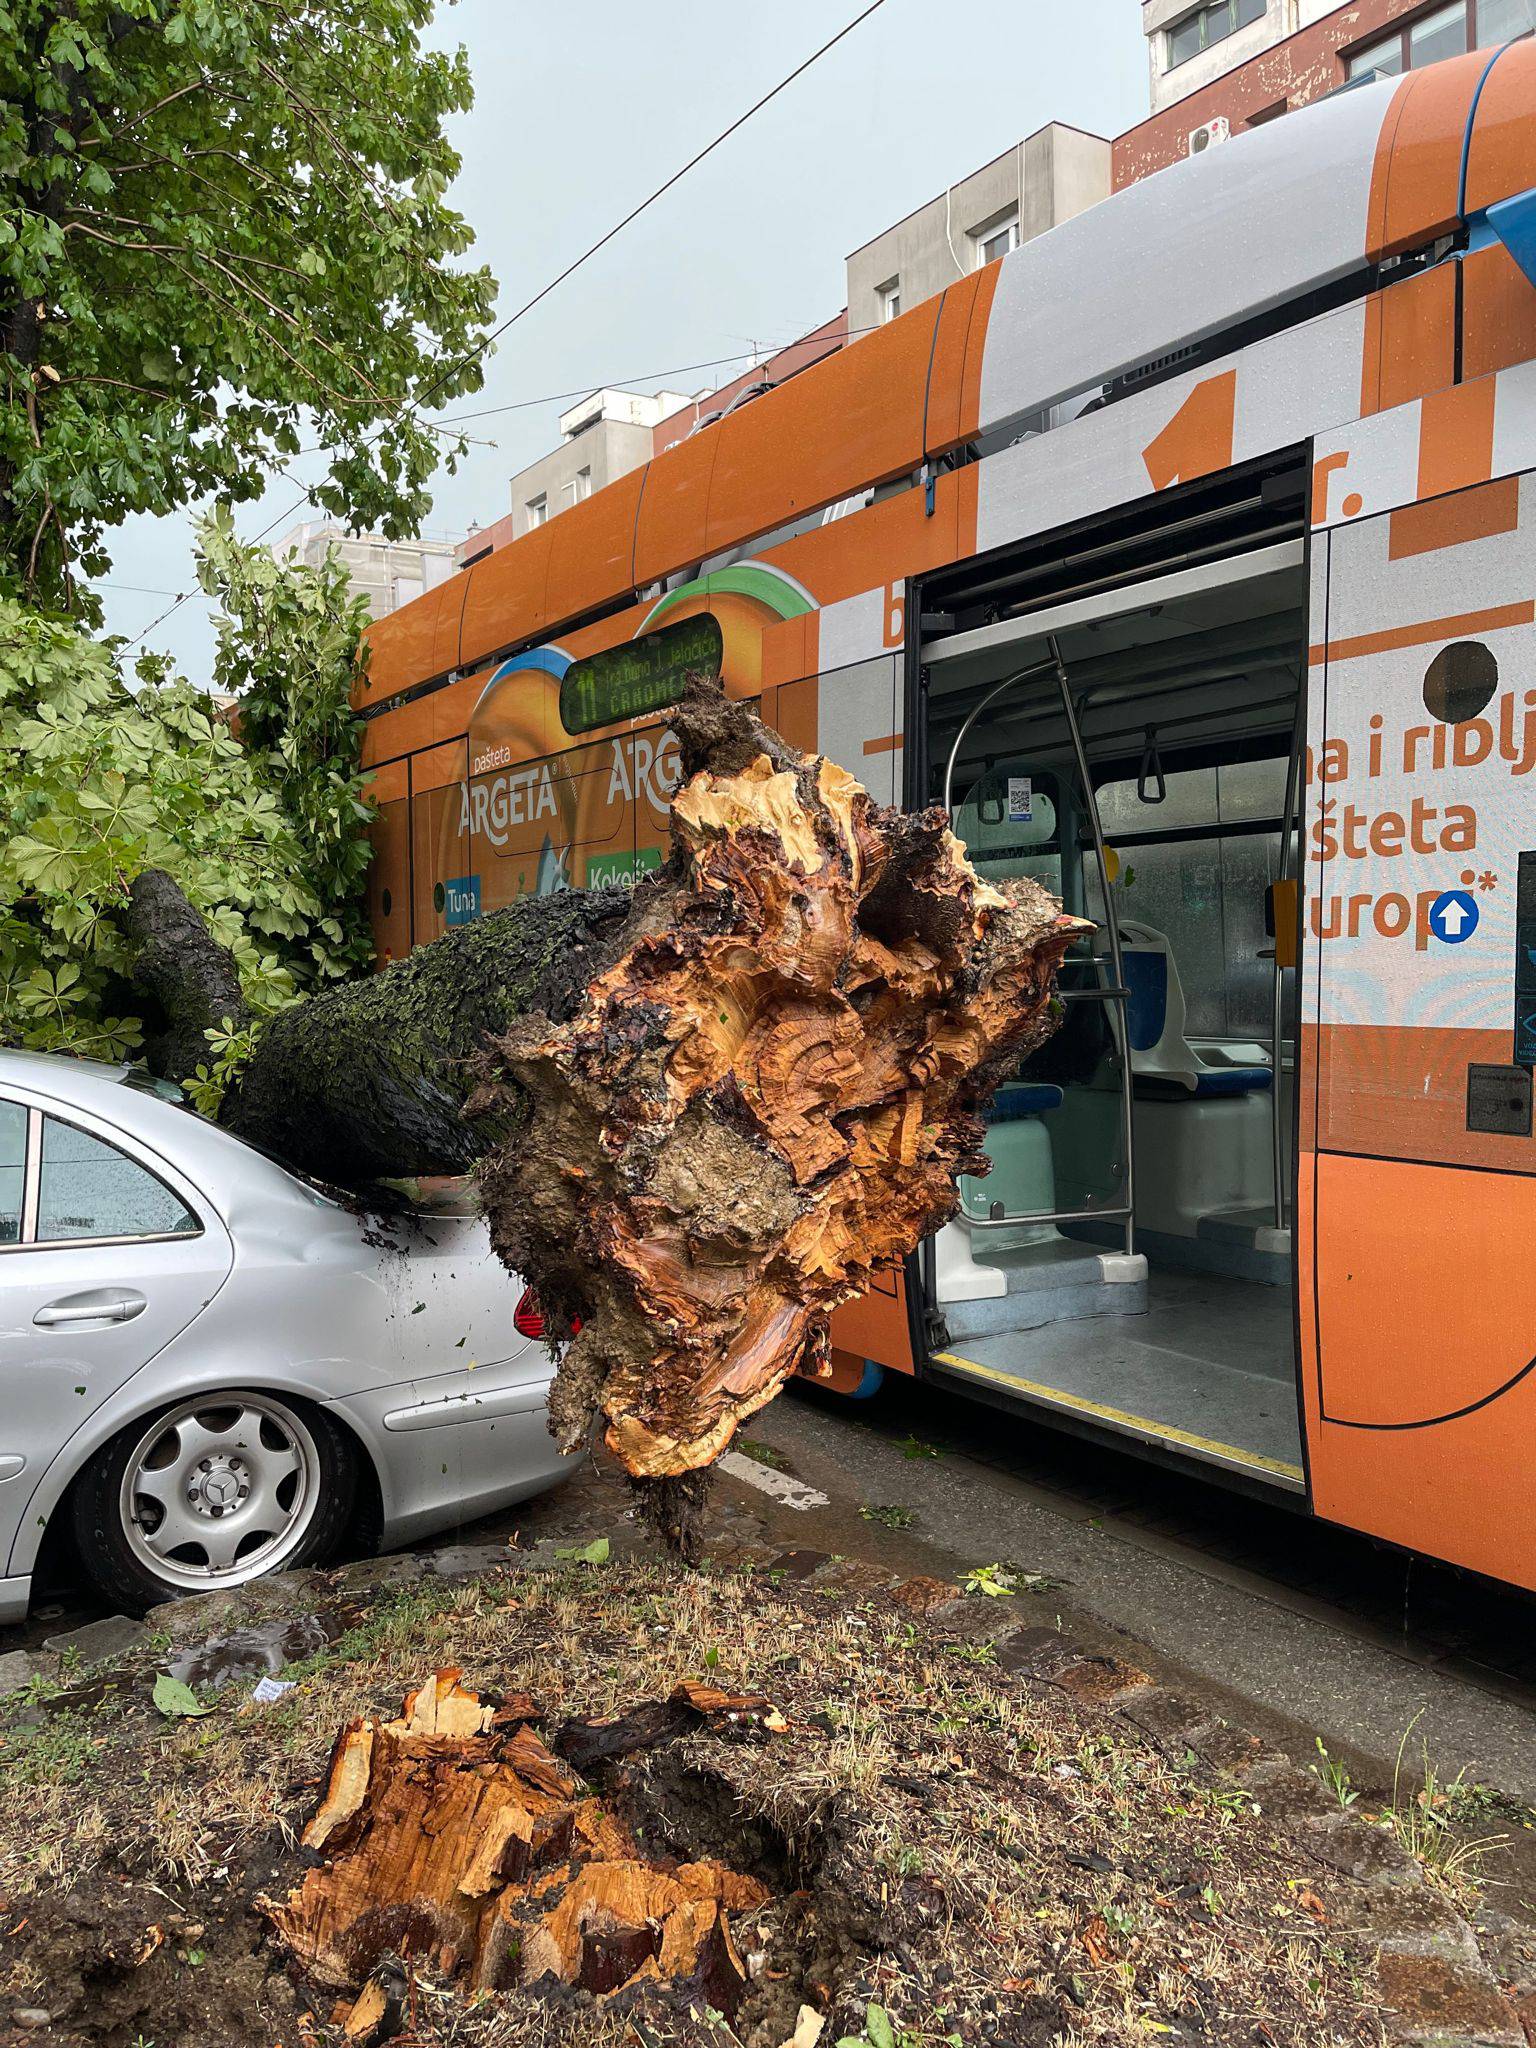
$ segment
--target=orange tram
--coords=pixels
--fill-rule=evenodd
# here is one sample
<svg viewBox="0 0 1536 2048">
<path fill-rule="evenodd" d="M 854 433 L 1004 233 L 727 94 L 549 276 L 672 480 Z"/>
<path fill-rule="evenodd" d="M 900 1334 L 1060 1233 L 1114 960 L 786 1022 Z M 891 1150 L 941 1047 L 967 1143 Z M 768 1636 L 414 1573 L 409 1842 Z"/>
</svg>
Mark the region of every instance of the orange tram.
<svg viewBox="0 0 1536 2048">
<path fill-rule="evenodd" d="M 840 1389 L 867 1393 L 885 1369 L 912 1374 L 1275 1496 L 1395 1544 L 1536 1589 L 1536 1136 L 1536 44 L 1528 41 L 1344 92 L 1131 187 L 732 413 L 373 627 L 364 712 L 377 815 L 370 901 L 383 958 L 535 890 L 627 886 L 662 860 L 676 759 L 661 718 L 688 671 L 706 667 L 797 745 L 838 760 L 888 803 L 943 804 L 983 875 L 1036 875 L 1097 928 L 1063 968 L 1064 1026 L 1000 1093 L 989 1122 L 990 1177 L 963 1183 L 957 1218 L 833 1324 Z"/>
</svg>

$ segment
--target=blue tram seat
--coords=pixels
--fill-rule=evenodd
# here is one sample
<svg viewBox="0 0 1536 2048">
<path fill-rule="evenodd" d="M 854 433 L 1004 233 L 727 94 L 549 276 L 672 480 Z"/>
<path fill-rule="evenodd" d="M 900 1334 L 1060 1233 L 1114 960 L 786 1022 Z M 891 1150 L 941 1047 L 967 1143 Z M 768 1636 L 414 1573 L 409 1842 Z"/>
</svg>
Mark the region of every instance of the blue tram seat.
<svg viewBox="0 0 1536 2048">
<path fill-rule="evenodd" d="M 1064 1100 L 1064 1089 L 1053 1084 L 1026 1082 L 1007 1084 L 999 1090 L 983 1119 L 988 1125 L 1012 1122 L 1060 1108 Z"/>
<path fill-rule="evenodd" d="M 1205 1061 L 1185 1038 L 1186 1006 L 1178 971 L 1166 935 L 1140 923 L 1126 922 L 1122 929 L 1122 964 L 1129 996 L 1126 1014 L 1135 1095 L 1143 1099 L 1190 1100 L 1242 1096 L 1272 1088 L 1274 1075 L 1269 1067 L 1223 1065 Z"/>
</svg>

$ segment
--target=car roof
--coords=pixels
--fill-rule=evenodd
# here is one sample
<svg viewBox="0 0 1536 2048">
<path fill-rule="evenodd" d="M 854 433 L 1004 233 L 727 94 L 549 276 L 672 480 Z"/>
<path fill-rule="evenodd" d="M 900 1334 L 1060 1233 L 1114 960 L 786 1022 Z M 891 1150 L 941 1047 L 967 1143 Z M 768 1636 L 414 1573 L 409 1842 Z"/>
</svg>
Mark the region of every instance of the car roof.
<svg viewBox="0 0 1536 2048">
<path fill-rule="evenodd" d="M 282 1189 L 289 1198 L 314 1199 L 308 1186 L 268 1157 L 205 1118 L 166 1084 L 156 1083 L 144 1068 L 110 1064 L 59 1054 L 0 1048 L 0 1090 L 20 1089 L 51 1100 L 66 1114 L 71 1107 L 101 1118 L 145 1144 L 194 1181 L 227 1214 L 228 1199 L 237 1184 L 255 1182 L 268 1196 Z"/>
</svg>

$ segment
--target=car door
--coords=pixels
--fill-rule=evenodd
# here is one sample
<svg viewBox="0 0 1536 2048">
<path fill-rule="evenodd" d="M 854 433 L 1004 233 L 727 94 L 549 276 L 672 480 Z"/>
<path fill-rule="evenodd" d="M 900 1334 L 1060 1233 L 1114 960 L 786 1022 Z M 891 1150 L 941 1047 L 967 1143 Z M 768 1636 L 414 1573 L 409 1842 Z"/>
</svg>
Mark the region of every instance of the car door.
<svg viewBox="0 0 1536 2048">
<path fill-rule="evenodd" d="M 91 1413 L 186 1328 L 221 1288 L 233 1262 L 230 1240 L 211 1206 L 169 1165 L 130 1136 L 82 1112 L 7 1093 L 0 1097 L 0 1535 L 7 1550 L 25 1503 L 48 1465 Z"/>
</svg>

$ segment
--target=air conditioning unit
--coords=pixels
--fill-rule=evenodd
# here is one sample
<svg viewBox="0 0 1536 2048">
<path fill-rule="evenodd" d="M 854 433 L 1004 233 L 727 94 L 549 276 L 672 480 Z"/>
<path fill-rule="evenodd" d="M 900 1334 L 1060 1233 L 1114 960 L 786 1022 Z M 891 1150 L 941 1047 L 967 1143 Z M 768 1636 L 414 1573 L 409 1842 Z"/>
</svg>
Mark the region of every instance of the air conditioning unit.
<svg viewBox="0 0 1536 2048">
<path fill-rule="evenodd" d="M 1210 121 L 1190 131 L 1188 138 L 1188 152 L 1191 157 L 1200 154 L 1217 144 L 1231 139 L 1230 121 L 1225 117 L 1217 116 Z"/>
</svg>

